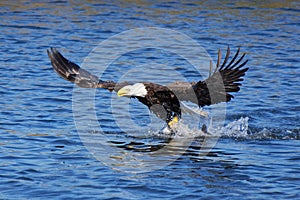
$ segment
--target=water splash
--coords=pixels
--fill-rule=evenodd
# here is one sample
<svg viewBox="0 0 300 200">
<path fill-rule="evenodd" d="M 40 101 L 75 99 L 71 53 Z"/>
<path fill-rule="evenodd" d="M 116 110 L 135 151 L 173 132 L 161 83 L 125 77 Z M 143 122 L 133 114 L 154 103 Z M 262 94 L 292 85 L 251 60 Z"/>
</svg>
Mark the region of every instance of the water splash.
<svg viewBox="0 0 300 200">
<path fill-rule="evenodd" d="M 177 128 L 176 134 L 173 135 L 169 133 L 164 132 L 163 130 L 156 132 L 151 131 L 148 136 L 152 137 L 169 138 L 200 138 L 209 137 L 216 138 L 216 137 L 233 139 L 236 140 L 300 140 L 300 129 L 296 128 L 297 129 L 268 128 L 264 127 L 260 128 L 249 127 L 249 117 L 242 117 L 238 119 L 228 123 L 227 125 L 218 127 L 214 127 L 209 123 L 203 123 L 208 126 L 207 131 L 204 131 L 200 128 L 191 128 L 189 125 L 190 121 L 180 121 Z"/>
<path fill-rule="evenodd" d="M 186 124 L 182 121 L 180 121 L 176 128 L 176 132 L 175 133 L 170 131 L 168 128 L 168 127 L 163 128 L 163 129 L 155 134 L 157 136 L 164 137 L 181 138 L 190 138 L 203 137 L 210 136 L 210 134 L 201 130 L 196 128 L 192 128 L 187 124 Z"/>
<path fill-rule="evenodd" d="M 205 137 L 220 137 L 241 138 L 246 138 L 249 136 L 248 117 L 242 117 L 239 119 L 231 122 L 225 126 L 219 127 L 213 127 L 212 124 L 212 119 L 210 118 L 207 122 L 202 124 L 200 129 L 198 128 L 190 128 L 188 124 L 186 124 L 183 122 L 180 123 L 177 129 L 176 135 L 174 137 Z M 209 128 L 204 128 L 207 127 Z"/>
<path fill-rule="evenodd" d="M 248 124 L 249 118 L 247 117 L 241 117 L 240 119 L 230 122 L 230 123 L 223 127 L 219 127 L 215 129 L 212 128 L 208 130 L 212 133 L 220 135 L 221 137 L 240 138 L 247 138 L 249 135 L 249 129 Z"/>
</svg>

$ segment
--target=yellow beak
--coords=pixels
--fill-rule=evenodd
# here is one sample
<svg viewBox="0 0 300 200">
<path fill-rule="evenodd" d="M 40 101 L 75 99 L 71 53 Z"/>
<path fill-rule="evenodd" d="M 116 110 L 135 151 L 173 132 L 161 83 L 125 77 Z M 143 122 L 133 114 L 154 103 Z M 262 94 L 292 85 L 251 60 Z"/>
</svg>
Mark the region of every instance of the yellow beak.
<svg viewBox="0 0 300 200">
<path fill-rule="evenodd" d="M 117 94 L 119 97 L 127 95 L 129 91 L 128 89 L 120 88 L 122 89 L 118 90 Z"/>
</svg>

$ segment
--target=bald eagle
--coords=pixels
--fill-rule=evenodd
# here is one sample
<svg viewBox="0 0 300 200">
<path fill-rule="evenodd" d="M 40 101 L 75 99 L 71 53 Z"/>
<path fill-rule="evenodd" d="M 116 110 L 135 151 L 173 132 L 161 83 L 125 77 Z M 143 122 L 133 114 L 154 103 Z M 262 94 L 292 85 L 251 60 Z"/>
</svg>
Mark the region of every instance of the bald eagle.
<svg viewBox="0 0 300 200">
<path fill-rule="evenodd" d="M 210 61 L 210 72 L 207 79 L 189 83 L 187 82 L 175 82 L 166 86 L 150 82 L 133 83 L 127 82 L 118 83 L 111 81 L 98 80 L 99 78 L 65 58 L 57 49 L 53 48 L 48 49 L 47 52 L 54 70 L 61 78 L 74 83 L 78 86 L 84 88 L 101 88 L 116 92 L 118 96 L 123 97 L 135 98 L 145 105 L 155 114 L 166 122 L 169 130 L 173 130 L 175 126 L 181 118 L 181 101 L 189 101 L 196 104 L 200 107 L 208 106 L 217 103 L 230 101 L 233 97 L 231 93 L 239 91 L 243 77 L 248 69 L 244 67 L 248 61 L 248 60 L 243 61 L 245 54 L 244 52 L 239 58 L 240 48 L 229 62 L 230 50 L 229 46 L 224 60 L 221 65 L 221 51 L 219 50 L 216 66 L 213 70 L 212 63 Z"/>
</svg>

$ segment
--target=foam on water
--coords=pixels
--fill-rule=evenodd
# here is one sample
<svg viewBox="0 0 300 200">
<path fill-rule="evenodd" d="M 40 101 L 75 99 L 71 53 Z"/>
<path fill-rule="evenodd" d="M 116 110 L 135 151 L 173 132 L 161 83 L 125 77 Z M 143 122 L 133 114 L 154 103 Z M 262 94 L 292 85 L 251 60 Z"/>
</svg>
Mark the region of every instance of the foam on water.
<svg viewBox="0 0 300 200">
<path fill-rule="evenodd" d="M 161 131 L 155 134 L 161 136 L 163 135 L 168 137 L 181 138 L 186 138 L 209 137 L 222 137 L 243 138 L 247 138 L 249 134 L 248 128 L 249 129 L 248 125 L 249 117 L 242 117 L 239 119 L 231 122 L 224 126 L 219 126 L 213 125 L 213 118 L 210 113 L 197 107 L 191 106 L 185 103 L 180 102 L 184 116 L 180 121 L 175 128 L 175 134 L 166 127 Z"/>
<path fill-rule="evenodd" d="M 201 121 L 202 125 L 199 125 L 199 128 L 194 128 L 196 127 L 190 128 L 191 121 L 181 120 L 176 128 L 176 133 L 172 134 L 166 127 L 161 131 L 155 133 L 154 136 L 164 137 L 181 138 L 194 138 L 213 137 L 230 138 L 236 140 L 264 140 L 268 139 L 287 140 L 300 140 L 300 131 L 297 129 L 293 130 L 279 129 L 273 129 L 262 127 L 264 128 L 249 128 L 249 117 L 241 117 L 240 118 L 230 122 L 224 126 L 212 127 L 212 118 L 207 119 Z M 204 124 L 207 128 L 201 128 Z"/>
<path fill-rule="evenodd" d="M 242 138 L 246 138 L 249 136 L 248 131 L 249 129 L 248 124 L 249 118 L 247 117 L 241 117 L 240 119 L 232 121 L 225 126 L 223 127 L 217 127 L 216 129 L 212 128 L 208 130 L 213 134 L 217 134 L 223 137 Z"/>
<path fill-rule="evenodd" d="M 171 132 L 166 128 L 156 134 L 161 136 L 162 134 L 167 135 L 171 137 L 177 138 L 206 137 L 223 137 L 242 138 L 246 138 L 249 136 L 248 131 L 248 123 L 249 117 L 244 117 L 246 118 L 241 117 L 241 118 L 232 122 L 231 122 L 225 126 L 221 127 L 212 127 L 212 123 L 208 125 L 204 124 L 200 127 L 207 126 L 209 127 L 207 128 L 191 128 L 187 122 L 182 120 L 183 121 L 180 121 L 176 128 L 176 132 L 175 134 L 171 134 Z M 211 118 L 210 121 L 211 122 Z"/>
</svg>

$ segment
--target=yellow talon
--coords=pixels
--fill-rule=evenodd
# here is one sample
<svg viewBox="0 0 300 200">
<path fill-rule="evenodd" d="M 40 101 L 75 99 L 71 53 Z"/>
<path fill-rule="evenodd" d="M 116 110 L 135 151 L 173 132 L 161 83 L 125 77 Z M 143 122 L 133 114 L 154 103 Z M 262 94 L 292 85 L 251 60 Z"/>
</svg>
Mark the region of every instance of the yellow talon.
<svg viewBox="0 0 300 200">
<path fill-rule="evenodd" d="M 172 127 L 173 124 L 178 123 L 179 119 L 176 115 L 172 120 L 172 122 L 171 120 L 168 124 L 168 126 Z"/>
</svg>

